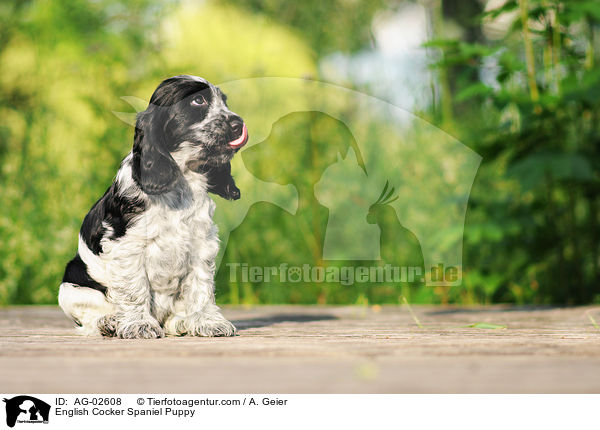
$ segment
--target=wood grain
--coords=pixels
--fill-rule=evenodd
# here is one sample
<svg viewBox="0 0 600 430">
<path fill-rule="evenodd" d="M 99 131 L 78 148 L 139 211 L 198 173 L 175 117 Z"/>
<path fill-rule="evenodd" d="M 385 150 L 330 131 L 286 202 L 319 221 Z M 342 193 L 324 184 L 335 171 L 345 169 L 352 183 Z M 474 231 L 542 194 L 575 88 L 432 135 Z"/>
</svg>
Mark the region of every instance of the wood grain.
<svg viewBox="0 0 600 430">
<path fill-rule="evenodd" d="M 406 307 L 337 307 L 266 306 L 249 308 L 225 308 L 224 313 L 239 329 L 235 338 L 204 338 L 176 337 L 154 340 L 126 340 L 79 337 L 67 319 L 57 307 L 15 307 L 0 309 L 0 391 L 8 393 L 276 393 L 545 393 L 600 392 L 600 331 L 593 326 L 586 311 L 600 321 L 600 310 L 589 308 L 529 308 L 497 307 L 479 308 L 413 307 L 424 328 L 418 328 Z M 480 329 L 466 326 L 482 322 L 507 326 L 503 329 Z"/>
</svg>

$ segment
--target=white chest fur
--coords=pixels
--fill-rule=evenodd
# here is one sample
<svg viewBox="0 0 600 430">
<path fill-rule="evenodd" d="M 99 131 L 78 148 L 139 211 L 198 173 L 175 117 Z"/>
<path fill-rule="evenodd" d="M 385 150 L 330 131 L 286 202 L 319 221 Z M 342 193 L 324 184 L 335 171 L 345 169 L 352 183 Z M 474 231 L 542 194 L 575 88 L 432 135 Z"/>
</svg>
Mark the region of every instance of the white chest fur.
<svg viewBox="0 0 600 430">
<path fill-rule="evenodd" d="M 145 253 L 145 265 L 148 279 L 153 290 L 163 293 L 172 294 L 178 291 L 180 284 L 192 273 L 199 271 L 203 272 L 204 276 L 210 277 L 214 276 L 214 263 L 218 250 L 218 241 L 217 228 L 212 220 L 215 204 L 206 194 L 203 198 L 196 197 L 190 206 L 180 209 L 172 209 L 162 205 L 157 205 L 148 210 L 138 226 L 137 234 L 143 236 L 146 242 Z"/>
<path fill-rule="evenodd" d="M 149 198 L 147 207 L 128 228 L 125 235 L 115 240 L 107 237 L 101 241 L 103 252 L 94 256 L 80 238 L 80 255 L 87 265 L 91 276 L 110 290 L 114 287 L 121 289 L 130 285 L 132 289 L 144 284 L 154 292 L 169 295 L 176 295 L 191 275 L 212 283 L 215 268 L 214 264 L 219 245 L 217 228 L 212 219 L 216 205 L 208 195 L 202 179 L 191 174 L 186 179 L 186 190 L 175 205 L 172 198 Z"/>
</svg>

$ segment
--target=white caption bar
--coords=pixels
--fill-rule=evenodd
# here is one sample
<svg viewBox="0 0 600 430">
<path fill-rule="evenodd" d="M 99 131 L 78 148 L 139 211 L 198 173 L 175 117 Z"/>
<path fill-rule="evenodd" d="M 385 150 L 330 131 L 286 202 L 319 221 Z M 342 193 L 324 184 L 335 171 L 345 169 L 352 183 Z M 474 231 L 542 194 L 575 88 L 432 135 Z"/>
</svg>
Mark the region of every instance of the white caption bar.
<svg viewBox="0 0 600 430">
<path fill-rule="evenodd" d="M 270 429 L 321 428 L 337 429 L 398 428 L 422 429 L 449 428 L 472 429 L 541 428 L 594 428 L 598 426 L 597 409 L 600 399 L 600 395 L 278 395 L 258 394 L 236 395 L 135 394 L 119 395 L 82 394 L 78 395 L 28 394 L 0 394 L 3 399 L 0 428 L 29 429 L 82 429 L 169 428 L 185 429 L 252 428 Z"/>
</svg>

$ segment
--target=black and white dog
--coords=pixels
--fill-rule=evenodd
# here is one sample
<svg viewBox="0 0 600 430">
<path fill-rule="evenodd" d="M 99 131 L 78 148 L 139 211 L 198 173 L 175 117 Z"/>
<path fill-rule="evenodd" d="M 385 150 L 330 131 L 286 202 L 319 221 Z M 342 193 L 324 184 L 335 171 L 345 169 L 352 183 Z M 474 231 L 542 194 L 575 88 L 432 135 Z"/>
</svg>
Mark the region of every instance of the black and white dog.
<svg viewBox="0 0 600 430">
<path fill-rule="evenodd" d="M 80 231 L 78 253 L 67 265 L 59 293 L 59 303 L 66 314 L 74 320 L 82 333 L 129 338 L 157 338 L 165 335 L 232 336 L 236 328 L 223 317 L 215 303 L 214 288 L 215 261 L 219 244 L 216 226 L 212 220 L 215 204 L 207 193 L 211 192 L 227 199 L 238 199 L 241 195 L 231 175 L 230 159 L 247 142 L 248 134 L 243 120 L 227 108 L 225 96 L 219 88 L 198 77 L 183 75 L 170 78 L 162 82 L 155 91 L 146 110 L 138 114 L 132 152 L 123 160 L 112 185 L 85 217 Z"/>
</svg>

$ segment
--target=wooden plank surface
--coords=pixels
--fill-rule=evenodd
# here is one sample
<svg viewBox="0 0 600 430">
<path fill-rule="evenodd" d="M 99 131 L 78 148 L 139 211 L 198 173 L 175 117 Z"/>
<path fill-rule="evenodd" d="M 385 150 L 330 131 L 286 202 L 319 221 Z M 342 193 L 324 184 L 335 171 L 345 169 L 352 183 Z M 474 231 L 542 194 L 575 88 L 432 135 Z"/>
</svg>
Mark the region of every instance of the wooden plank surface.
<svg viewBox="0 0 600 430">
<path fill-rule="evenodd" d="M 300 393 L 547 393 L 600 392 L 600 331 L 593 326 L 587 314 L 600 321 L 600 311 L 593 308 L 549 308 L 543 309 L 500 307 L 478 308 L 414 307 L 415 313 L 424 327 L 418 328 L 406 307 L 335 307 L 263 306 L 250 308 L 225 308 L 224 313 L 238 328 L 238 336 L 231 338 L 206 338 L 176 337 L 154 340 L 125 340 L 81 337 L 76 335 L 70 323 L 57 307 L 15 307 L 0 309 L 0 391 L 6 393 L 232 393 L 239 392 Z M 506 324 L 506 329 L 486 329 L 466 326 L 477 323 Z"/>
</svg>

